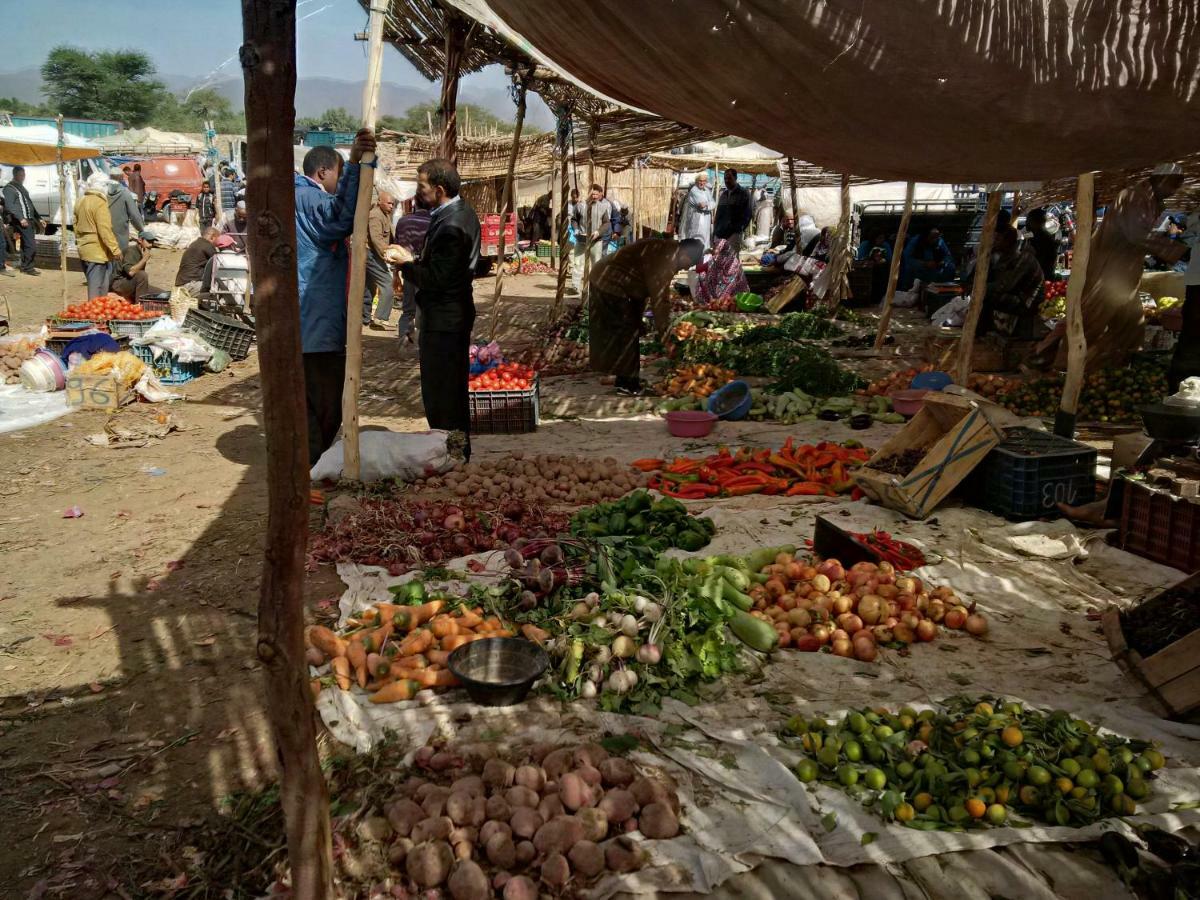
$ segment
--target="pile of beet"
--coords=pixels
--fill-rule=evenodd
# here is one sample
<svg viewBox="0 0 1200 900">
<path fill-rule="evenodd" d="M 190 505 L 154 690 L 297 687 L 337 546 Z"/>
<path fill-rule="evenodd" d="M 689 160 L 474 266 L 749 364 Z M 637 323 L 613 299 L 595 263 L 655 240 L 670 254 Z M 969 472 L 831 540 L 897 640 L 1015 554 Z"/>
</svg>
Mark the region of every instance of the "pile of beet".
<svg viewBox="0 0 1200 900">
<path fill-rule="evenodd" d="M 566 531 L 569 516 L 542 510 L 520 500 L 448 503 L 425 500 L 418 501 L 364 498 L 358 510 L 347 514 L 309 538 L 308 566 L 311 571 L 320 563 L 352 562 L 387 567 L 392 575 L 476 553 L 508 549 L 522 539 L 543 539 Z"/>
</svg>

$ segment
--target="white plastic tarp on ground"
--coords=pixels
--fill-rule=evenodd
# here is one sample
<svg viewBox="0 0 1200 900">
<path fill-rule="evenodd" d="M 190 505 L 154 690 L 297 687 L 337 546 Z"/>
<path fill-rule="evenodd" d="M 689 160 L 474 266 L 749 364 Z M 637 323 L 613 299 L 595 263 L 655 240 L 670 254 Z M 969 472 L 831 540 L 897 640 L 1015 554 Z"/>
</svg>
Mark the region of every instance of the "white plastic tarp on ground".
<svg viewBox="0 0 1200 900">
<path fill-rule="evenodd" d="M 71 408 L 67 406 L 65 393 L 61 391 L 56 392 L 38 393 L 28 391 L 20 384 L 0 385 L 0 434 L 18 431 L 54 420 L 71 412 Z"/>
<path fill-rule="evenodd" d="M 411 737 L 414 749 L 435 732 L 454 740 L 501 733 L 513 744 L 546 739 L 567 743 L 606 733 L 638 733 L 653 747 L 635 759 L 668 770 L 681 785 L 685 838 L 650 846 L 653 863 L 646 871 L 600 886 L 598 897 L 620 891 L 708 891 L 769 857 L 801 866 L 904 862 L 933 854 L 1023 843 L 1075 841 L 1127 826 L 1116 819 L 1085 829 L 1042 826 L 991 828 L 962 833 L 927 832 L 888 825 L 836 788 L 803 786 L 789 771 L 797 753 L 777 737 L 782 723 L 794 712 L 835 716 L 850 708 L 872 705 L 928 704 L 955 694 L 998 694 L 1045 708 L 1063 708 L 1126 736 L 1156 740 L 1171 762 L 1133 822 L 1150 822 L 1171 831 L 1200 824 L 1200 811 L 1184 808 L 1200 799 L 1200 729 L 1159 719 L 1138 685 L 1119 672 L 1089 611 L 1111 603 L 1128 604 L 1179 580 L 1181 573 L 1126 554 L 1064 522 L 1011 524 L 971 508 L 945 508 L 925 522 L 914 522 L 877 506 L 820 498 L 801 503 L 760 496 L 712 504 L 706 512 L 718 525 L 714 540 L 701 553 L 742 553 L 753 547 L 790 543 L 802 546 L 817 514 L 829 514 L 853 530 L 889 529 L 922 548 L 929 563 L 916 573 L 936 584 L 948 584 L 988 615 L 992 629 L 984 641 L 953 632 L 904 656 L 888 651 L 873 665 L 821 654 L 781 652 L 753 678 L 728 676 L 710 701 L 693 709 L 669 700 L 656 720 L 600 713 L 591 702 L 567 706 L 538 696 L 515 708 L 477 708 L 458 690 L 403 704 L 373 706 L 361 691 L 323 691 L 316 706 L 335 738 L 366 753 L 391 730 Z M 337 569 L 348 587 L 341 601 L 342 618 L 388 596 L 387 587 L 413 576 L 391 577 L 382 569 L 342 563 Z M 482 554 L 484 580 L 493 580 L 503 567 L 498 554 Z"/>
<path fill-rule="evenodd" d="M 543 63 L 611 99 L 680 122 L 749 139 L 833 170 L 876 178 L 986 182 L 1052 178 L 1178 159 L 1200 147 L 1200 53 L 1200 0 L 1165 0 L 1152 4 L 1127 0 L 793 0 L 691 0 L 674 2 L 597 4 L 592 0 L 559 0 L 551 8 L 522 0 L 449 0 L 450 4 L 496 30 Z"/>
</svg>

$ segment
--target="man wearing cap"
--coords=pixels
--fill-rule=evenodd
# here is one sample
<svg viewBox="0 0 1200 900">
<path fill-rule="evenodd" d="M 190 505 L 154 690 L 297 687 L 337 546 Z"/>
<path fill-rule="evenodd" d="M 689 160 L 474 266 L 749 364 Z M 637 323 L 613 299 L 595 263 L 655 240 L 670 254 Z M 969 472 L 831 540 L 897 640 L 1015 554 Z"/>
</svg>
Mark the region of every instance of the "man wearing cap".
<svg viewBox="0 0 1200 900">
<path fill-rule="evenodd" d="M 74 212 L 74 228 L 78 253 L 83 264 L 88 286 L 88 299 L 104 296 L 108 293 L 112 276 L 114 261 L 121 259 L 121 248 L 114 233 L 108 199 L 109 176 L 102 172 L 95 172 L 87 179 L 85 195 L 77 202 Z"/>
<path fill-rule="evenodd" d="M 227 214 L 221 234 L 231 238 L 233 246 L 238 253 L 246 253 L 245 243 L 248 226 L 248 215 L 246 202 L 242 200 L 236 202 L 231 214 Z"/>
<path fill-rule="evenodd" d="M 161 292 L 159 288 L 151 287 L 146 270 L 154 238 L 147 232 L 143 230 L 130 242 L 117 266 L 110 288 L 112 292 L 130 300 L 140 301 L 147 295 Z"/>
<path fill-rule="evenodd" d="M 123 255 L 130 245 L 130 226 L 139 234 L 144 230 L 145 226 L 137 199 L 124 183 L 125 174 L 123 170 L 115 169 L 108 185 L 108 203 L 114 233 Z"/>
</svg>

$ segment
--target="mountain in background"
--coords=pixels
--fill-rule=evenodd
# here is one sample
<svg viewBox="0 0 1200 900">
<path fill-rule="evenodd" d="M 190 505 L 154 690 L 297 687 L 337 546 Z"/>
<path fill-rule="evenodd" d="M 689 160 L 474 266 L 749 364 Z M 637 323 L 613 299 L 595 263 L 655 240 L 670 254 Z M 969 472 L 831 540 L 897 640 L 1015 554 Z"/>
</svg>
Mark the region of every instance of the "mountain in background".
<svg viewBox="0 0 1200 900">
<path fill-rule="evenodd" d="M 315 116 L 331 108 L 342 107 L 353 112 L 362 108 L 362 82 L 322 77 L 297 79 L 296 106 L 297 116 Z M 380 113 L 398 115 L 416 104 L 439 99 L 440 86 L 435 83 L 412 85 L 385 82 L 381 84 Z M 42 81 L 39 69 L 29 68 L 12 72 L 0 72 L 0 97 L 12 97 L 30 103 L 45 102 L 41 92 Z M 509 122 L 515 117 L 515 106 L 503 88 L 477 88 L 468 82 L 460 89 L 459 102 L 477 104 Z M 244 96 L 241 78 L 227 77 L 206 85 L 230 100 L 235 109 L 242 109 Z M 527 121 L 532 126 L 548 130 L 554 127 L 553 115 L 538 98 L 530 103 Z M 198 86 L 195 77 L 159 73 L 158 77 L 173 92 L 182 97 L 189 89 Z"/>
</svg>

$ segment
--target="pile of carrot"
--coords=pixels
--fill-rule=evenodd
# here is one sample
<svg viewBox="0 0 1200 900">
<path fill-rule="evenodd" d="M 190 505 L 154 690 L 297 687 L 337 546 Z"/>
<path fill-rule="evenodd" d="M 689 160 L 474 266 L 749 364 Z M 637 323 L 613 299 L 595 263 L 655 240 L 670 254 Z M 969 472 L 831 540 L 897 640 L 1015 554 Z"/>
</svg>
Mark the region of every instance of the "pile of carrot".
<svg viewBox="0 0 1200 900">
<path fill-rule="evenodd" d="M 448 667 L 450 652 L 475 640 L 493 637 L 510 637 L 514 634 L 495 616 L 486 616 L 481 608 L 458 607 L 447 611 L 445 599 L 433 599 L 414 607 L 380 602 L 347 622 L 348 628 L 341 635 L 326 627 L 314 624 L 306 630 L 307 658 L 310 665 L 319 666 L 329 661 L 336 685 L 347 692 L 355 684 L 368 692 L 372 703 L 388 703 L 412 699 L 418 691 L 427 688 L 453 687 L 460 684 Z M 321 680 L 315 679 L 313 685 L 314 694 L 319 693 Z"/>
<path fill-rule="evenodd" d="M 681 499 L 702 499 L 708 497 L 756 494 L 797 496 L 804 495 L 831 496 L 848 493 L 856 500 L 862 495 L 850 478 L 850 472 L 870 458 L 871 453 L 856 442 L 807 444 L 796 445 L 791 437 L 778 451 L 741 448 L 734 452 L 725 447 L 705 458 L 641 459 L 631 463 L 636 469 L 653 474 L 647 486 L 667 495 Z"/>
</svg>

